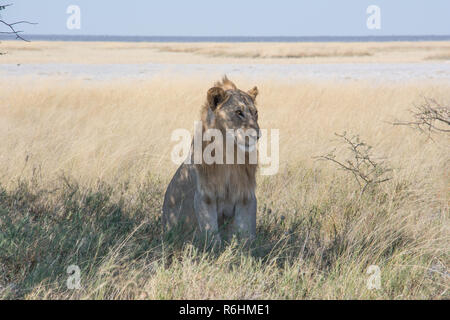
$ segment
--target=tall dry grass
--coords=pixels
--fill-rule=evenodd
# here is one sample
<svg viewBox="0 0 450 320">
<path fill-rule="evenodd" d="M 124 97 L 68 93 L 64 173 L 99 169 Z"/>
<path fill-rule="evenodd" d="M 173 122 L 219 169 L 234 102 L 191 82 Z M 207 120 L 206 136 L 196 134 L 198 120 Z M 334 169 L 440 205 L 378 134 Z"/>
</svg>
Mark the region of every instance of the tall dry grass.
<svg viewBox="0 0 450 320">
<path fill-rule="evenodd" d="M 171 143 L 169 134 L 176 128 L 192 129 L 207 90 L 214 80 L 163 77 L 148 81 L 82 82 L 57 80 L 2 82 L 0 88 L 0 229 L 0 296 L 32 298 L 334 298 L 448 298 L 449 229 L 449 136 L 437 135 L 432 139 L 410 128 L 393 126 L 388 122 L 409 117 L 408 109 L 421 102 L 423 96 L 431 97 L 444 104 L 450 104 L 450 84 L 431 82 L 377 85 L 361 82 L 275 82 L 268 79 L 253 84 L 244 78 L 233 80 L 242 88 L 259 87 L 260 127 L 280 129 L 280 171 L 276 176 L 258 177 L 258 238 L 250 247 L 233 242 L 217 252 L 205 250 L 197 241 L 178 241 L 175 235 L 162 235 L 159 219 L 163 191 L 176 167 L 170 160 Z M 391 180 L 373 187 L 362 195 L 352 175 L 327 162 L 317 161 L 313 158 L 336 148 L 336 155 L 345 159 L 349 152 L 336 141 L 334 133 L 355 133 L 373 147 L 374 156 L 385 159 L 392 169 Z M 67 267 L 71 264 L 79 265 L 82 272 L 82 290 L 69 290 L 65 285 Z M 377 265 L 381 268 L 382 286 L 381 290 L 367 290 L 368 265 Z"/>
</svg>

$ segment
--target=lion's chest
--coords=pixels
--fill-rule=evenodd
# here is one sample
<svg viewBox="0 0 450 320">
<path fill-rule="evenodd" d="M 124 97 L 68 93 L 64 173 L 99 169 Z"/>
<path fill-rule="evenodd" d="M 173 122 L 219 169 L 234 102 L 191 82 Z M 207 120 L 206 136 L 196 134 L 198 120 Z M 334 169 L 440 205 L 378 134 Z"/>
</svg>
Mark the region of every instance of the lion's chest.
<svg viewBox="0 0 450 320">
<path fill-rule="evenodd" d="M 240 192 L 237 192 L 236 188 L 227 176 L 228 179 L 224 179 L 223 184 L 218 188 L 217 188 L 215 193 L 216 197 L 217 210 L 219 218 L 224 217 L 229 218 L 234 215 L 234 208 L 236 203 L 240 200 L 241 196 Z"/>
<path fill-rule="evenodd" d="M 241 204 L 247 202 L 251 195 L 252 190 L 247 188 L 240 188 L 240 186 L 231 182 L 225 181 L 229 183 L 224 183 L 220 189 L 220 192 L 216 192 L 216 199 L 218 218 L 230 218 L 234 216 L 235 210 L 236 205 Z"/>
<path fill-rule="evenodd" d="M 234 203 L 231 203 L 223 201 L 224 202 L 219 201 L 217 205 L 218 219 L 223 218 L 221 217 L 230 218 L 234 216 L 234 207 L 235 207 Z"/>
<path fill-rule="evenodd" d="M 223 165 L 214 167 L 214 171 L 210 171 L 206 174 L 202 171 L 200 171 L 197 180 L 198 186 L 196 187 L 204 193 L 209 195 L 211 199 L 216 205 L 218 218 L 233 218 L 236 205 L 246 203 L 251 197 L 254 192 L 255 187 L 254 174 L 249 174 L 245 166 L 233 166 Z"/>
</svg>

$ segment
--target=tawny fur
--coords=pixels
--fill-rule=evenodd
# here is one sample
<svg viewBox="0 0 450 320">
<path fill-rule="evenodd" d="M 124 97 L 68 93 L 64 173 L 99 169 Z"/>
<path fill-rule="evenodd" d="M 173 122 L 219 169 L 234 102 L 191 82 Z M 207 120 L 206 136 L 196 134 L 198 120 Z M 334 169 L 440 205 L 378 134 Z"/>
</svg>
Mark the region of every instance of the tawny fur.
<svg viewBox="0 0 450 320">
<path fill-rule="evenodd" d="M 195 229 L 215 233 L 216 237 L 220 239 L 218 232 L 226 221 L 230 221 L 232 233 L 244 233 L 251 237 L 255 235 L 256 221 L 256 202 L 255 193 L 257 164 L 248 164 L 248 154 L 246 154 L 246 164 L 182 164 L 175 174 L 166 191 L 163 208 L 163 222 L 167 230 L 177 225 L 182 226 L 181 230 L 190 230 Z M 255 101 L 258 92 L 256 87 L 247 92 L 239 90 L 228 78 L 224 77 L 221 82 L 216 82 L 213 88 L 208 91 L 207 99 L 201 110 L 202 130 L 204 131 L 211 128 L 218 129 L 225 135 L 225 130 L 239 128 L 246 129 L 251 128 L 259 131 Z M 245 121 L 235 115 L 235 108 L 242 108 L 242 112 L 245 113 Z M 205 141 L 202 145 L 202 152 L 207 145 Z M 234 154 L 237 155 L 237 148 L 234 144 Z"/>
</svg>

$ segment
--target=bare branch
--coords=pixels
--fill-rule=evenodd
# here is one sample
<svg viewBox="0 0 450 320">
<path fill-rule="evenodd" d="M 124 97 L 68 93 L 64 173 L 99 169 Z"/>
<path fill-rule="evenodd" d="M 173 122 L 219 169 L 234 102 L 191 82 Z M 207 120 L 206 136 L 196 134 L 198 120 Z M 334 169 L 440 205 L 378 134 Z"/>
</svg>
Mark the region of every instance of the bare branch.
<svg viewBox="0 0 450 320">
<path fill-rule="evenodd" d="M 12 4 L 6 4 L 4 5 L 0 5 L 0 10 L 3 10 L 7 8 L 5 7 L 12 6 Z"/>
<path fill-rule="evenodd" d="M 13 34 L 17 37 L 15 38 L 18 39 L 28 42 L 30 41 L 22 37 L 19 33 L 21 33 L 24 31 L 15 30 L 14 26 L 18 24 L 25 24 L 23 23 L 30 24 L 34 25 L 38 23 L 34 23 L 26 21 L 21 21 L 10 24 L 4 21 L 5 20 L 0 20 L 0 24 L 2 24 L 9 28 L 12 31 L 6 32 L 1 32 L 4 33 Z"/>
<path fill-rule="evenodd" d="M 410 111 L 412 115 L 413 121 L 398 121 L 391 124 L 396 125 L 404 125 L 419 129 L 422 132 L 429 134 L 439 132 L 450 133 L 450 106 L 444 106 L 438 103 L 435 99 L 425 98 L 425 102 L 421 105 L 417 106 Z"/>
<path fill-rule="evenodd" d="M 19 39 L 28 42 L 30 41 L 24 38 L 19 34 L 23 32 L 24 31 L 17 30 L 16 31 L 15 26 L 21 24 L 26 24 L 35 25 L 38 23 L 35 23 L 23 20 L 12 23 L 8 23 L 0 18 L 0 24 L 1 24 L 7 27 L 10 31 L 2 32 L 0 32 L 2 34 L 11 34 L 16 36 L 16 39 Z M 7 7 L 13 5 L 11 4 L 5 4 L 7 5 L 2 5 L 0 6 L 0 10 L 3 10 Z"/>
<path fill-rule="evenodd" d="M 341 169 L 351 173 L 360 187 L 361 191 L 360 195 L 362 195 L 367 188 L 374 185 L 388 181 L 392 178 L 385 175 L 392 170 L 385 165 L 384 161 L 379 160 L 375 161 L 371 152 L 372 147 L 368 145 L 363 141 L 361 141 L 358 135 L 348 138 L 346 131 L 342 134 L 335 133 L 336 136 L 342 139 L 343 144 L 346 146 L 350 153 L 350 155 L 347 159 L 341 160 L 336 160 L 336 149 L 335 149 L 327 154 L 313 158 L 320 160 L 324 160 L 329 161 L 339 166 Z"/>
</svg>

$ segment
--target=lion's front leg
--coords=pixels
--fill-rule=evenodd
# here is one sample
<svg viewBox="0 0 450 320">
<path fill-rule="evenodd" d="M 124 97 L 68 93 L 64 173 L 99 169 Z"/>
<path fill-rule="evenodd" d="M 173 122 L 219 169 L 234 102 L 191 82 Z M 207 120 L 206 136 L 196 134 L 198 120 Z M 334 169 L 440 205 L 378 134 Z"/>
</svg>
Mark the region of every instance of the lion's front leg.
<svg viewBox="0 0 450 320">
<path fill-rule="evenodd" d="M 219 234 L 218 225 L 218 221 L 217 206 L 216 202 L 210 197 L 204 193 L 197 190 L 194 197 L 194 203 L 195 211 L 200 231 L 205 233 L 208 237 L 212 237 L 212 240 L 216 242 L 220 242 L 221 238 Z"/>
<path fill-rule="evenodd" d="M 257 203 L 256 198 L 253 193 L 248 199 L 244 199 L 240 201 L 236 204 L 235 209 L 233 224 L 233 233 L 236 234 L 253 239 L 256 237 L 256 219 Z"/>
</svg>

